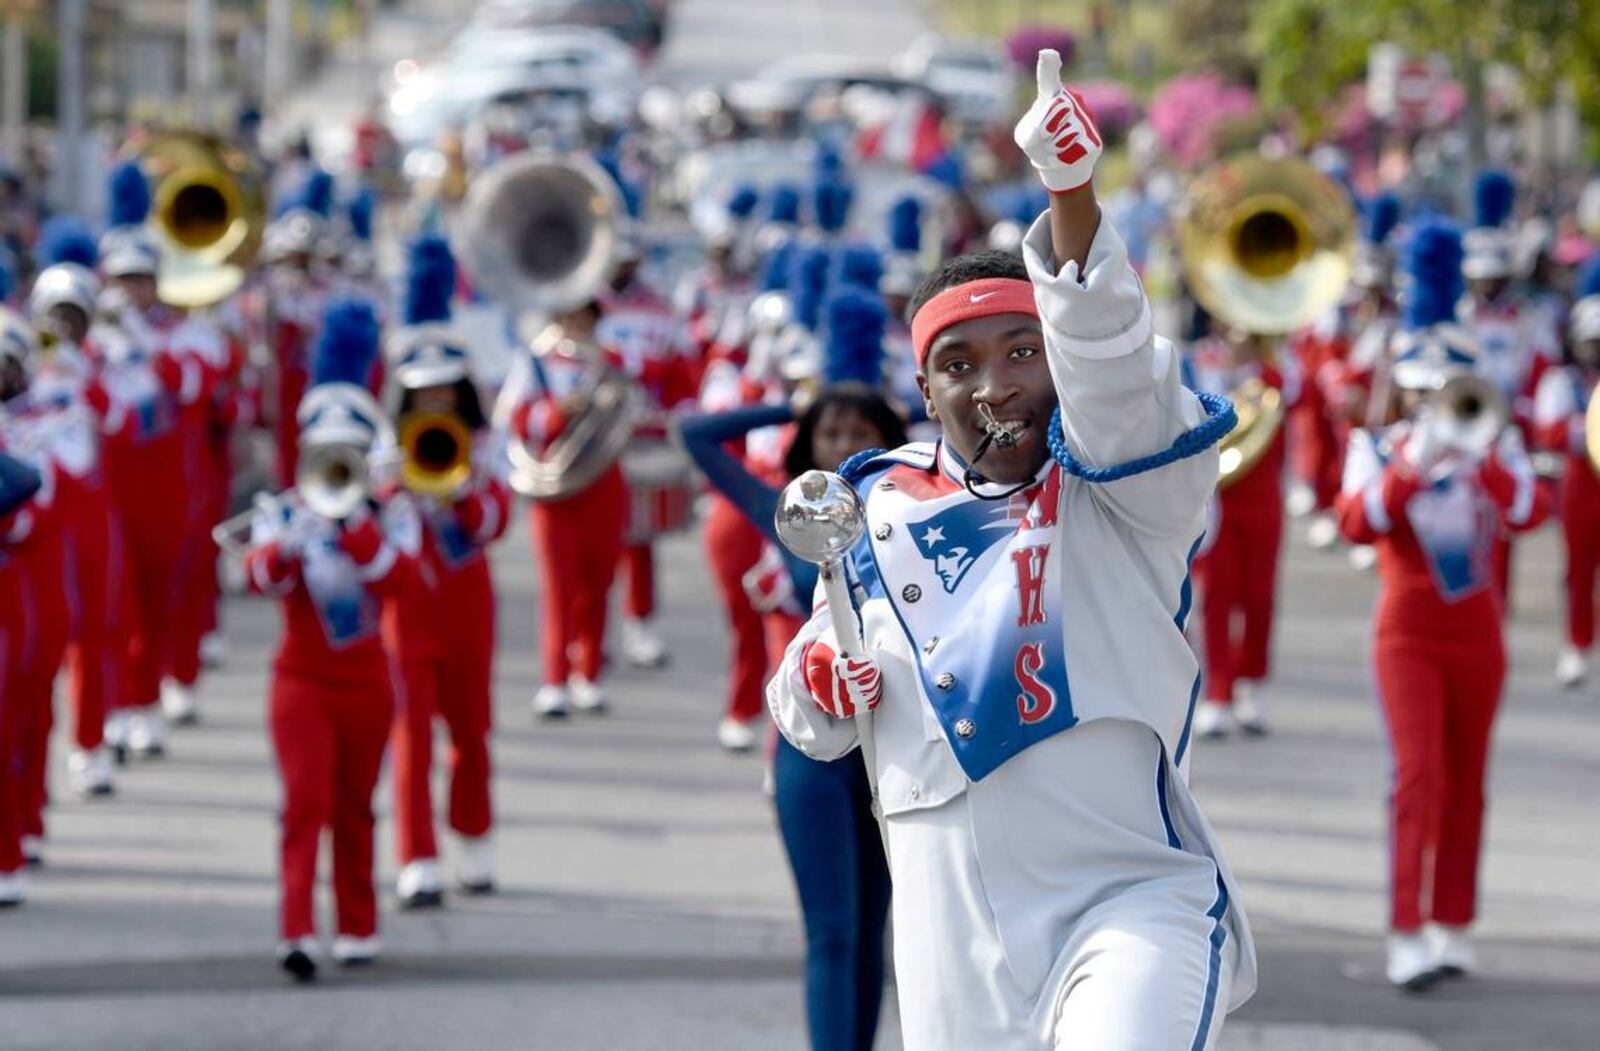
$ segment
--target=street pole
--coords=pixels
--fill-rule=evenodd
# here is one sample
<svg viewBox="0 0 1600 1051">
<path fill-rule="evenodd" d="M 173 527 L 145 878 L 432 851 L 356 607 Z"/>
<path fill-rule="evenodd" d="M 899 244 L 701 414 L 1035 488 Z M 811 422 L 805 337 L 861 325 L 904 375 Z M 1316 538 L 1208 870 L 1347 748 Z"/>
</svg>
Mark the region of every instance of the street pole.
<svg viewBox="0 0 1600 1051">
<path fill-rule="evenodd" d="M 58 7 L 58 36 L 59 50 L 57 94 L 57 161 L 55 166 L 57 200 L 62 210 L 71 214 L 83 214 L 85 201 L 83 170 L 87 159 L 84 144 L 85 119 L 84 60 L 85 0 L 60 0 Z"/>
<path fill-rule="evenodd" d="M 214 60 L 215 44 L 212 0 L 189 0 L 187 32 L 187 69 L 190 116 L 198 128 L 210 129 L 215 108 L 214 103 Z"/>
<path fill-rule="evenodd" d="M 262 94 L 264 108 L 269 111 L 284 93 L 292 75 L 291 63 L 292 27 L 292 0 L 267 0 L 266 7 Z"/>
<path fill-rule="evenodd" d="M 28 58 L 22 11 L 19 5 L 7 4 L 5 10 L 3 49 L 0 53 L 0 64 L 4 70 L 4 79 L 0 86 L 0 99 L 4 101 L 0 111 L 0 158 L 17 167 L 21 167 L 28 107 Z"/>
</svg>

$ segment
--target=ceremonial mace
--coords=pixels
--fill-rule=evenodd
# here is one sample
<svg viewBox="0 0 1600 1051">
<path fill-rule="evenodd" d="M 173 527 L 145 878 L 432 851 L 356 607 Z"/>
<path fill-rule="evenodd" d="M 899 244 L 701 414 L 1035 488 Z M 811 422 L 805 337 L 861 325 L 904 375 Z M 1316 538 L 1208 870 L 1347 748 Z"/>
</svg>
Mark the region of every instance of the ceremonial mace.
<svg viewBox="0 0 1600 1051">
<path fill-rule="evenodd" d="M 866 507 L 853 487 L 835 473 L 812 469 L 793 480 L 781 491 L 774 526 L 781 541 L 794 556 L 817 566 L 841 658 L 866 656 L 866 648 L 844 569 L 844 560 L 866 530 Z M 858 705 L 853 718 L 871 795 L 871 809 L 887 848 L 885 824 L 878 794 L 875 739 L 872 710 Z"/>
</svg>

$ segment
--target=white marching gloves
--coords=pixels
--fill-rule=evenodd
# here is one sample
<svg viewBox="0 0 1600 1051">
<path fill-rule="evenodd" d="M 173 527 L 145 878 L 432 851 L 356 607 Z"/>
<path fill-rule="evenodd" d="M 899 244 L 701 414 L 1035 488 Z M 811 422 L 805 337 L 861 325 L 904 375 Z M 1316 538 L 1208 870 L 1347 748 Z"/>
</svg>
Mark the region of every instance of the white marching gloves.
<svg viewBox="0 0 1600 1051">
<path fill-rule="evenodd" d="M 1029 159 L 1047 189 L 1056 194 L 1078 190 L 1089 183 L 1103 150 L 1102 139 L 1092 117 L 1077 94 L 1063 86 L 1060 79 L 1061 58 L 1055 50 L 1039 51 L 1037 63 L 1038 94 L 1034 102 L 1019 120 L 1014 130 L 1014 140 Z"/>
</svg>

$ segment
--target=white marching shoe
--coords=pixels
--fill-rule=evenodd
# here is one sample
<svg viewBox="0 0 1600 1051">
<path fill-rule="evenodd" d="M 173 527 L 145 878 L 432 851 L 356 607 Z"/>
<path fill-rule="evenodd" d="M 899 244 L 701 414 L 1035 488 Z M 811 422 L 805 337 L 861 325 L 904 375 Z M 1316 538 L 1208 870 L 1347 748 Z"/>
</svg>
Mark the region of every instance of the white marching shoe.
<svg viewBox="0 0 1600 1051">
<path fill-rule="evenodd" d="M 202 665 L 208 669 L 218 669 L 225 663 L 228 651 L 226 637 L 222 630 L 215 630 L 205 634 L 202 638 L 199 645 L 199 655 Z"/>
<path fill-rule="evenodd" d="M 1588 662 L 1587 653 L 1570 646 L 1566 646 L 1561 649 L 1556 665 L 1555 677 L 1561 688 L 1574 689 L 1582 685 L 1588 674 Z"/>
<path fill-rule="evenodd" d="M 108 748 L 102 747 L 93 750 L 73 749 L 67 759 L 69 785 L 76 794 L 83 797 L 107 796 L 115 791 L 111 756 Z"/>
<path fill-rule="evenodd" d="M 1418 933 L 1405 934 L 1395 933 L 1388 936 L 1387 945 L 1386 975 L 1391 984 L 1410 992 L 1420 992 L 1430 987 L 1440 976 L 1432 947 L 1426 937 Z"/>
<path fill-rule="evenodd" d="M 569 701 L 567 688 L 563 685 L 547 684 L 539 688 L 534 695 L 531 705 L 533 713 L 539 719 L 554 719 L 565 718 L 569 712 Z"/>
<path fill-rule="evenodd" d="M 21 905 L 26 899 L 26 878 L 21 871 L 7 873 L 0 873 L 0 907 L 13 907 Z"/>
<path fill-rule="evenodd" d="M 145 758 L 161 757 L 165 755 L 167 728 L 165 717 L 159 708 L 153 706 L 128 713 L 127 747 L 133 755 Z"/>
<path fill-rule="evenodd" d="M 455 854 L 455 874 L 457 883 L 464 892 L 473 895 L 491 894 L 495 888 L 493 848 L 490 836 L 486 834 L 478 837 L 457 837 Z"/>
<path fill-rule="evenodd" d="M 580 675 L 574 675 L 568 682 L 568 693 L 574 708 L 581 712 L 590 713 L 600 713 L 606 708 L 607 702 L 603 691 L 599 685 Z"/>
<path fill-rule="evenodd" d="M 659 668 L 668 662 L 668 654 L 665 644 L 646 621 L 634 618 L 624 618 L 622 622 L 622 647 L 624 656 L 628 663 L 641 668 Z"/>
<path fill-rule="evenodd" d="M 1216 700 L 1203 700 L 1196 709 L 1193 726 L 1194 733 L 1201 738 L 1218 739 L 1226 737 L 1233 729 L 1234 717 L 1232 706 Z"/>
<path fill-rule="evenodd" d="M 309 982 L 315 978 L 317 968 L 316 959 L 319 954 L 319 947 L 314 937 L 305 936 L 279 943 L 276 953 L 279 966 L 299 982 Z"/>
<path fill-rule="evenodd" d="M 423 858 L 411 861 L 403 866 L 397 878 L 397 894 L 401 909 L 413 909 L 437 907 L 443 904 L 443 878 L 442 867 L 436 858 Z"/>
<path fill-rule="evenodd" d="M 1351 567 L 1360 572 L 1366 572 L 1372 570 L 1376 564 L 1377 558 L 1376 548 L 1372 545 L 1361 544 L 1353 546 L 1349 549 L 1348 560 Z"/>
<path fill-rule="evenodd" d="M 1303 482 L 1297 481 L 1292 483 L 1285 497 L 1285 511 L 1290 517 L 1299 518 L 1311 513 L 1315 509 L 1316 497 L 1312 488 Z"/>
<path fill-rule="evenodd" d="M 748 752 L 754 748 L 758 740 L 759 719 L 740 720 L 725 716 L 719 723 L 717 736 L 720 747 L 729 752 Z"/>
<path fill-rule="evenodd" d="M 1333 516 L 1327 513 L 1319 513 L 1310 520 L 1306 530 L 1307 543 L 1315 550 L 1329 550 L 1337 544 L 1339 537 L 1338 525 Z"/>
<path fill-rule="evenodd" d="M 1235 699 L 1233 705 L 1233 716 L 1238 726 L 1244 733 L 1254 736 L 1263 736 L 1269 732 L 1269 725 L 1266 713 L 1266 704 L 1259 683 L 1241 680 L 1235 683 Z"/>
<path fill-rule="evenodd" d="M 167 680 L 162 683 L 161 692 L 161 710 L 170 724 L 176 726 L 192 725 L 198 722 L 199 715 L 195 688 L 172 680 Z"/>
<path fill-rule="evenodd" d="M 43 848 L 44 842 L 42 836 L 24 835 L 20 837 L 20 851 L 26 864 L 30 866 L 37 866 L 42 864 L 44 860 Z"/>
<path fill-rule="evenodd" d="M 121 710 L 113 710 L 106 715 L 103 730 L 103 746 L 110 751 L 116 764 L 123 765 L 127 760 L 129 725 L 128 712 Z"/>
<path fill-rule="evenodd" d="M 331 954 L 336 961 L 344 966 L 364 966 L 375 962 L 380 954 L 381 943 L 377 935 L 361 937 L 340 934 L 334 940 L 331 947 Z"/>
<path fill-rule="evenodd" d="M 1424 931 L 1432 954 L 1434 965 L 1441 976 L 1452 977 L 1463 976 L 1476 970 L 1476 957 L 1467 928 L 1449 926 L 1441 924 L 1429 924 Z"/>
</svg>

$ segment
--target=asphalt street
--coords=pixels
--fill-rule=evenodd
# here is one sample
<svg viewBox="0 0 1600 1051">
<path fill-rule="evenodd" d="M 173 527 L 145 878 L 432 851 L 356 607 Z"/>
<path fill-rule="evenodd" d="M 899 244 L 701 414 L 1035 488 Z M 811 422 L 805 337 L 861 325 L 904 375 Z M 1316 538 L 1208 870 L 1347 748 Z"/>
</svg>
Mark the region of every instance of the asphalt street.
<svg viewBox="0 0 1600 1051">
<path fill-rule="evenodd" d="M 392 830 L 380 819 L 385 959 L 373 970 L 328 973 L 314 988 L 291 988 L 274 967 L 277 785 L 263 722 L 267 662 L 278 635 L 277 609 L 264 600 L 230 599 L 225 614 L 232 648 L 225 666 L 203 680 L 203 723 L 175 734 L 168 758 L 125 769 L 116 798 L 84 803 L 68 796 L 58 758 L 46 864 L 34 874 L 28 906 L 0 914 L 0 1051 L 376 1048 L 692 1049 L 703 1051 L 804 1048 L 797 906 L 762 781 L 761 756 L 728 757 L 714 743 L 727 646 L 697 537 L 676 536 L 661 547 L 663 627 L 675 659 L 662 673 L 615 669 L 609 715 L 536 725 L 526 709 L 536 682 L 537 586 L 521 528 L 495 551 L 501 610 L 494 753 L 501 893 L 422 914 L 394 911 Z M 1482 973 L 1419 998 L 1396 995 L 1382 979 L 1386 751 L 1371 687 L 1367 647 L 1375 580 L 1295 541 L 1285 558 L 1269 738 L 1198 745 L 1192 779 L 1240 877 L 1261 953 L 1261 989 L 1223 1033 L 1228 1051 L 1455 1051 L 1592 1048 L 1600 1014 L 1600 845 L 1592 803 L 1600 797 L 1600 687 L 1564 694 L 1550 680 L 1560 625 L 1558 538 L 1548 528 L 1519 549 L 1510 682 L 1495 740 L 1480 928 Z M 812 49 L 889 55 L 921 25 L 921 5 L 904 2 L 681 0 L 677 36 L 662 55 L 662 76 L 675 80 L 743 73 L 784 55 Z M 440 25 L 414 19 L 385 26 L 370 67 L 342 68 L 307 91 L 297 111 L 331 121 L 390 53 Z M 879 1048 L 899 1048 L 892 994 Z"/>
</svg>

